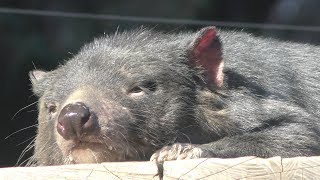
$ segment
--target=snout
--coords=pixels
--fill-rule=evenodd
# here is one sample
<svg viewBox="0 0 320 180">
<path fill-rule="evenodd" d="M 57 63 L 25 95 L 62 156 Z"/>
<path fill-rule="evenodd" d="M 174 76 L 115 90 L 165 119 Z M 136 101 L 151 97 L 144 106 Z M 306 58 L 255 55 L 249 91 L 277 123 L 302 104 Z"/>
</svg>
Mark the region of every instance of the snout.
<svg viewBox="0 0 320 180">
<path fill-rule="evenodd" d="M 93 133 L 99 128 L 97 118 L 94 113 L 90 111 L 89 107 L 85 104 L 81 102 L 76 102 L 74 103 L 68 104 L 63 107 L 58 117 L 57 130 L 60 135 L 65 139 L 67 140 L 72 139 L 79 139 L 84 135 L 92 134 Z"/>
</svg>

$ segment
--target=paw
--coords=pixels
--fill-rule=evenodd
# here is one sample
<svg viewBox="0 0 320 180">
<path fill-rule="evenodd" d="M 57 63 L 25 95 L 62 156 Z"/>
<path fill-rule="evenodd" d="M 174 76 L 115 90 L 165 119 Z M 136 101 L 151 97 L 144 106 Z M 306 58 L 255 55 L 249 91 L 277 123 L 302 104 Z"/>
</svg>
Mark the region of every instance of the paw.
<svg viewBox="0 0 320 180">
<path fill-rule="evenodd" d="M 160 162 L 174 160 L 192 159 L 206 157 L 208 156 L 208 153 L 203 150 L 197 145 L 185 143 L 177 143 L 170 146 L 166 146 L 157 151 L 151 156 L 150 161 Z"/>
</svg>

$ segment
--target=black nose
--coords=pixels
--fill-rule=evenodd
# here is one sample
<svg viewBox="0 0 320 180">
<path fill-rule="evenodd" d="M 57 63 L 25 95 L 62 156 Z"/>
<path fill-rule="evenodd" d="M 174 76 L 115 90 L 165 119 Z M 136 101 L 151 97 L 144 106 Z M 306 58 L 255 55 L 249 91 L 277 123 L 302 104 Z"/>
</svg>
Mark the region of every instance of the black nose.
<svg viewBox="0 0 320 180">
<path fill-rule="evenodd" d="M 82 136 L 81 135 L 93 132 L 96 129 L 97 125 L 97 121 L 94 115 L 90 113 L 89 109 L 85 104 L 80 102 L 76 102 L 76 103 L 69 104 L 64 107 L 61 111 L 58 118 L 57 129 L 58 132 L 63 138 L 68 139 L 74 139 L 79 138 Z"/>
</svg>

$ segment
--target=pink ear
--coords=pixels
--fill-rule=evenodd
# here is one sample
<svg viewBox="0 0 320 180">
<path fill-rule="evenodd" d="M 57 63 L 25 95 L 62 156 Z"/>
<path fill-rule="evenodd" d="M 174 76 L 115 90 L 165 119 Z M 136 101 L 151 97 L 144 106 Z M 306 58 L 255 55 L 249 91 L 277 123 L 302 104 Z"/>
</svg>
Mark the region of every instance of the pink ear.
<svg viewBox="0 0 320 180">
<path fill-rule="evenodd" d="M 208 27 L 201 29 L 196 35 L 196 39 L 192 42 L 191 51 L 193 57 L 192 60 L 192 64 L 195 64 L 197 66 L 201 66 L 206 71 L 207 79 L 210 84 L 214 84 L 217 87 L 221 87 L 223 83 L 223 67 L 224 63 L 222 57 L 222 53 L 221 44 L 217 36 L 216 35 L 216 31 L 215 27 Z"/>
<path fill-rule="evenodd" d="M 29 74 L 30 79 L 33 85 L 34 84 L 36 83 L 43 78 L 47 73 L 47 72 L 39 70 L 32 70 L 34 71 L 30 71 Z"/>
</svg>

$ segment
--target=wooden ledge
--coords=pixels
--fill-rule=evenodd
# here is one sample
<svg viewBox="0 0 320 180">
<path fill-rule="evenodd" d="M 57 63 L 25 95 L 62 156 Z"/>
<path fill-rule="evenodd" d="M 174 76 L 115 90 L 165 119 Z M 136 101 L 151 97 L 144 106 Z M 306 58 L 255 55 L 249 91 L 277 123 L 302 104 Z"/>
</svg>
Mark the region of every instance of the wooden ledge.
<svg viewBox="0 0 320 180">
<path fill-rule="evenodd" d="M 163 175 L 163 179 L 282 179 L 314 179 L 320 177 L 320 155 L 313 157 L 303 157 L 287 158 L 275 157 L 266 159 L 254 157 L 243 157 L 231 159 L 210 158 L 206 159 L 200 159 L 173 161 L 168 161 L 158 167 L 164 171 L 159 173 Z M 146 162 L 115 162 L 96 164 L 83 164 L 56 166 L 28 167 L 20 167 L 0 168 L 0 175 L 1 179 L 21 179 L 25 180 L 30 179 L 159 179 L 157 163 L 144 161 Z"/>
</svg>

